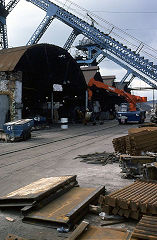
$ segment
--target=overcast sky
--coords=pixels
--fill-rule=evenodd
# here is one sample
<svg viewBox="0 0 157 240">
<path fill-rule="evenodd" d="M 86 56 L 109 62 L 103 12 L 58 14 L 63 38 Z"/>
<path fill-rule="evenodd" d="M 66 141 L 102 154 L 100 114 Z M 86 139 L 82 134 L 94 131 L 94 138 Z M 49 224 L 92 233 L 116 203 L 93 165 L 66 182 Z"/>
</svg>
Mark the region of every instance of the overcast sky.
<svg viewBox="0 0 157 240">
<path fill-rule="evenodd" d="M 130 34 L 141 41 L 156 49 L 157 49 L 157 25 L 156 27 L 157 19 L 157 0 L 99 0 L 94 1 L 88 0 L 75 0 L 74 2 L 84 8 L 113 24 Z M 9 42 L 9 46 L 12 47 L 26 45 L 26 44 L 37 27 L 44 17 L 45 16 L 45 12 L 31 3 L 24 0 L 20 0 L 20 1 L 14 9 L 10 14 L 7 19 L 8 34 Z M 41 42 L 54 44 L 63 47 L 63 46 L 71 31 L 71 29 L 64 24 L 58 21 L 59 20 L 54 20 L 40 41 Z M 122 68 L 110 61 L 106 59 L 100 64 L 100 70 L 103 75 L 116 75 L 117 80 L 119 80 L 124 76 L 125 72 Z M 134 94 L 138 94 L 142 96 L 148 96 L 149 99 L 152 99 L 152 91 L 146 91 L 144 92 L 134 92 Z M 132 84 L 134 87 L 139 86 L 145 86 L 142 81 L 135 79 Z M 67 8 L 69 7 L 73 7 L 75 6 L 69 5 L 68 1 L 64 0 L 59 0 L 64 3 Z M 74 44 L 75 46 L 78 42 L 79 38 L 77 38 Z M 155 90 L 155 97 L 157 100 L 157 94 Z M 97 18 L 94 19 L 98 22 Z M 97 26 L 96 22 L 94 26 Z"/>
</svg>

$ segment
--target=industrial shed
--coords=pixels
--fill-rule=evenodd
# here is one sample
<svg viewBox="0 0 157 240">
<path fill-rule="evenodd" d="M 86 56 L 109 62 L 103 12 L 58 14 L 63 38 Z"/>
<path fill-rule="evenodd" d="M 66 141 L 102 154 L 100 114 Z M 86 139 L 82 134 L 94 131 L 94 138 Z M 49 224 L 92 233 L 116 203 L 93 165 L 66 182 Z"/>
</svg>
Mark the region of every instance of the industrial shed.
<svg viewBox="0 0 157 240">
<path fill-rule="evenodd" d="M 70 113 L 77 104 L 85 106 L 85 94 L 87 86 L 82 72 L 76 62 L 67 51 L 57 46 L 46 44 L 39 44 L 37 45 L 27 46 L 1 50 L 0 53 L 0 109 L 1 113 L 0 121 L 1 127 L 4 122 L 11 120 L 32 117 L 35 115 L 40 115 L 44 116 L 51 121 L 54 116 L 52 107 L 55 103 L 59 102 L 66 106 L 66 113 L 70 114 Z M 64 111 L 61 112 L 64 116 Z M 70 117 L 69 115 L 64 117 Z"/>
</svg>

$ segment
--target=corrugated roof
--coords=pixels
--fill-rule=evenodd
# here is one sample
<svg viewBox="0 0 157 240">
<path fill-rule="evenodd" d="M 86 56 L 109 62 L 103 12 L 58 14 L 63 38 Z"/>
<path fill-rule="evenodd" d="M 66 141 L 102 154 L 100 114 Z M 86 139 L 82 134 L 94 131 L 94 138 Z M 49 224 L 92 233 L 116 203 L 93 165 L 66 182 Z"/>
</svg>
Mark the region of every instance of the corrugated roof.
<svg viewBox="0 0 157 240">
<path fill-rule="evenodd" d="M 27 50 L 27 49 L 33 47 L 31 46 L 24 46 L 20 47 L 12 48 L 8 49 L 4 49 L 0 51 L 0 71 L 13 71 L 15 67 L 19 61 L 20 59 Z"/>
</svg>

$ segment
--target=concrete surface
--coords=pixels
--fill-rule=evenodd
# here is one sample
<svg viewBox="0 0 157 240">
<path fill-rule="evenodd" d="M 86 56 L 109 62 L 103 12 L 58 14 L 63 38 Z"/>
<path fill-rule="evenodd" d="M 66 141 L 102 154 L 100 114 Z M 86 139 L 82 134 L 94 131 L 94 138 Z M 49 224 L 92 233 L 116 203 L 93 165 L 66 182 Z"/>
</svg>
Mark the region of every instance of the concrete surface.
<svg viewBox="0 0 157 240">
<path fill-rule="evenodd" d="M 3 196 L 17 189 L 41 178 L 62 175 L 76 175 L 80 186 L 91 187 L 101 185 L 105 185 L 107 192 L 111 192 L 127 185 L 133 182 L 133 180 L 123 179 L 121 177 L 121 170 L 117 163 L 111 164 L 104 166 L 96 164 L 97 165 L 80 162 L 80 159 L 74 159 L 79 155 L 105 151 L 109 152 L 113 152 L 112 139 L 126 134 L 129 128 L 133 127 L 133 125 L 118 125 L 116 121 L 112 120 L 113 121 L 107 121 L 102 125 L 90 126 L 77 125 L 69 126 L 69 130 L 62 130 L 58 127 L 46 130 L 34 131 L 30 140 L 25 142 L 9 143 L 0 143 L 0 196 Z M 31 239 L 42 240 L 63 239 L 67 238 L 68 234 L 59 234 L 55 229 L 22 223 L 22 217 L 18 210 L 5 209 L 0 211 L 0 240 L 4 240 L 8 233 L 15 234 L 19 236 Z M 8 216 L 13 218 L 15 222 L 10 222 L 4 218 Z"/>
</svg>

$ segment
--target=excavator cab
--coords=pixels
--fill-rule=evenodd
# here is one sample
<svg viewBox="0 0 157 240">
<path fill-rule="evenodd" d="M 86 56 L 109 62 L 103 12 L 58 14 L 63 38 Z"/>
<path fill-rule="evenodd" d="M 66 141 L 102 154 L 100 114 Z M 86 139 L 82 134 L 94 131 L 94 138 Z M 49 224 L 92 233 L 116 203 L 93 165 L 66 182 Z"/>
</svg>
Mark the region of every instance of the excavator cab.
<svg viewBox="0 0 157 240">
<path fill-rule="evenodd" d="M 119 108 L 120 108 L 119 111 L 122 112 L 127 112 L 128 110 L 128 104 L 126 103 L 122 103 Z"/>
</svg>

